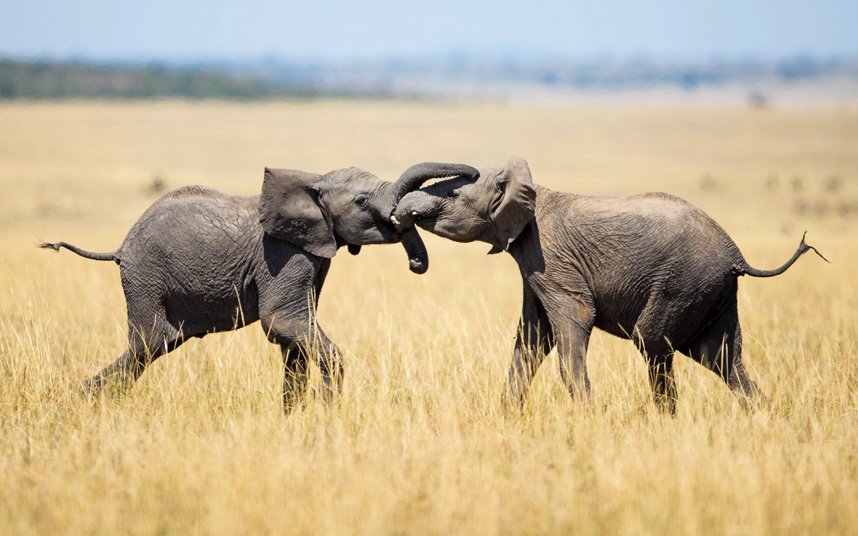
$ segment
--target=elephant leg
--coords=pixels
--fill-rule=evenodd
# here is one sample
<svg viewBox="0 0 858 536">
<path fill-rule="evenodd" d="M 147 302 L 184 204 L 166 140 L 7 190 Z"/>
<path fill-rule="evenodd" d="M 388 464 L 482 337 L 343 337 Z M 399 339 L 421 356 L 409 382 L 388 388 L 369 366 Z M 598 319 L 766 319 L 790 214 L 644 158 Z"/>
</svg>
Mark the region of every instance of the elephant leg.
<svg viewBox="0 0 858 536">
<path fill-rule="evenodd" d="M 549 320 L 537 297 L 525 283 L 522 315 L 516 339 L 514 354 L 509 370 L 507 384 L 505 391 L 504 402 L 506 406 L 516 406 L 521 410 L 526 399 L 529 388 L 538 368 L 546 356 L 550 352 L 554 345 L 553 335 Z"/>
<path fill-rule="evenodd" d="M 281 344 L 281 348 L 284 364 L 283 403 L 284 413 L 289 414 L 295 406 L 301 403 L 305 395 L 307 386 L 308 364 L 307 356 L 305 354 L 297 344 L 292 343 L 290 344 Z"/>
<path fill-rule="evenodd" d="M 325 388 L 325 396 L 328 401 L 336 394 L 341 394 L 342 388 L 344 369 L 340 350 L 327 336 L 319 325 L 314 320 L 315 330 L 314 334 L 318 347 L 318 361 Z M 321 266 L 315 278 L 314 289 L 314 311 L 318 304 L 318 300 L 330 266 L 330 260 L 326 259 Z"/>
<path fill-rule="evenodd" d="M 342 388 L 344 369 L 339 349 L 327 336 L 321 328 L 317 325 L 316 327 L 314 341 L 315 351 L 323 382 L 323 397 L 328 402 L 332 401 L 334 395 L 338 395 L 342 393 Z"/>
<path fill-rule="evenodd" d="M 647 362 L 648 377 L 656 406 L 661 410 L 671 414 L 675 414 L 677 398 L 677 391 L 673 367 L 675 349 L 672 342 L 666 334 L 671 332 L 670 320 L 676 317 L 669 309 L 660 292 L 655 292 L 635 324 L 631 338 L 638 350 Z"/>
<path fill-rule="evenodd" d="M 729 360 L 732 366 L 728 367 L 730 371 L 727 377 L 727 384 L 732 391 L 747 400 L 759 399 L 762 395 L 757 385 L 748 375 L 745 369 L 742 359 L 742 343 L 741 328 L 739 323 L 737 311 L 734 311 L 730 319 L 728 333 L 729 334 L 726 341 L 730 354 Z"/>
<path fill-rule="evenodd" d="M 674 416 L 676 409 L 677 393 L 673 367 L 674 351 L 663 341 L 655 341 L 648 343 L 641 341 L 636 341 L 639 349 L 647 362 L 649 382 L 653 393 L 653 399 L 659 409 Z"/>
<path fill-rule="evenodd" d="M 81 391 L 88 396 L 94 396 L 101 392 L 108 384 L 115 384 L 122 390 L 126 389 L 135 383 L 149 364 L 159 357 L 175 349 L 185 341 L 183 335 L 160 316 L 153 319 L 151 326 L 147 327 L 129 325 L 129 346 L 118 359 L 81 384 Z"/>
<path fill-rule="evenodd" d="M 762 395 L 756 384 L 748 375 L 742 362 L 742 345 L 741 330 L 734 302 L 726 311 L 699 336 L 689 344 L 685 353 L 718 375 L 734 393 L 738 395 L 745 401 L 756 399 Z"/>
<path fill-rule="evenodd" d="M 668 353 L 648 358 L 648 374 L 650 383 L 653 393 L 654 401 L 659 409 L 668 413 L 674 415 L 676 411 L 677 393 L 673 367 L 674 352 Z"/>
<path fill-rule="evenodd" d="M 590 337 L 595 318 L 594 308 L 590 304 L 574 299 L 564 306 L 549 311 L 552 329 L 556 341 L 558 353 L 560 374 L 572 399 L 589 400 L 590 384 L 586 368 L 586 355 Z"/>
<path fill-rule="evenodd" d="M 334 394 L 341 392 L 342 386 L 343 367 L 338 348 L 308 315 L 303 314 L 296 318 L 288 316 L 288 312 L 279 314 L 265 312 L 261 318 L 263 327 L 269 340 L 279 345 L 284 359 L 284 410 L 290 411 L 295 402 L 295 397 L 304 394 L 297 392 L 306 388 L 307 363 L 311 356 L 316 356 L 323 382 L 323 397 L 327 402 L 333 399 Z"/>
<path fill-rule="evenodd" d="M 103 368 L 100 372 L 82 382 L 80 387 L 83 394 L 89 397 L 95 397 L 110 383 L 116 383 L 123 387 L 132 383 L 142 374 L 140 364 L 142 361 L 134 351 L 129 347 L 111 364 Z"/>
</svg>

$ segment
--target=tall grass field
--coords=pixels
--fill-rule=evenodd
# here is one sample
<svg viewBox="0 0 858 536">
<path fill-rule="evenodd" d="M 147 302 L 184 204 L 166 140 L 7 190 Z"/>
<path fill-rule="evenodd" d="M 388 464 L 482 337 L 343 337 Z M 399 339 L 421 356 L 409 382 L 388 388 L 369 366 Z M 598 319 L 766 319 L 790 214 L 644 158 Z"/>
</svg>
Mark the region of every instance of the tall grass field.
<svg viewBox="0 0 858 536">
<path fill-rule="evenodd" d="M 753 110 L 724 103 L 699 106 L 658 104 L 532 105 L 320 101 L 253 104 L 166 102 L 0 103 L 0 534 L 858 534 L 858 110 L 814 105 Z M 587 358 L 593 393 L 589 404 L 574 403 L 565 393 L 554 354 L 543 364 L 523 413 L 506 412 L 500 402 L 522 300 L 519 271 L 509 255 L 486 256 L 487 244 L 457 244 L 424 233 L 431 267 L 423 277 L 411 273 L 401 245 L 370 246 L 354 258 L 343 250 L 335 257 L 319 306 L 319 322 L 344 353 L 344 394 L 330 406 L 322 401 L 315 367 L 305 405 L 286 418 L 281 411 L 282 362 L 278 348 L 268 343 L 259 325 L 191 341 L 155 362 L 127 394 L 90 401 L 79 396 L 79 383 L 118 356 L 125 347 L 125 306 L 117 266 L 35 248 L 37 242 L 64 240 L 93 251 L 113 250 L 136 219 L 164 190 L 199 183 L 240 195 L 259 192 L 264 165 L 320 172 L 355 165 L 392 181 L 410 164 L 430 160 L 501 166 L 513 155 L 528 159 L 536 182 L 557 189 L 603 196 L 667 190 L 702 207 L 728 231 L 753 266 L 770 269 L 791 257 L 803 233 L 832 263 L 807 254 L 777 279 L 740 279 L 739 304 L 747 369 L 766 394 L 766 404 L 746 411 L 716 376 L 685 357 L 677 356 L 679 399 L 676 417 L 659 414 L 651 400 L 643 359 L 630 342 L 596 332 Z"/>
</svg>

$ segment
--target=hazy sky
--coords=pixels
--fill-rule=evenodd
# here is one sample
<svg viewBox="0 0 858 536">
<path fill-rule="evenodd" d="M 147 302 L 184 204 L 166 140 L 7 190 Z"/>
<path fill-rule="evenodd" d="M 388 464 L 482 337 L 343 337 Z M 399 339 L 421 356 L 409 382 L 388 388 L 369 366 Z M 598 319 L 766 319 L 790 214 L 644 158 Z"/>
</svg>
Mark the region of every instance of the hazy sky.
<svg viewBox="0 0 858 536">
<path fill-rule="evenodd" d="M 267 55 L 296 59 L 321 59 L 378 56 L 408 56 L 455 52 L 471 54 L 562 54 L 585 58 L 605 55 L 683 58 L 754 56 L 779 57 L 798 54 L 835 55 L 858 54 L 858 0 L 709 0 L 624 0 L 586 1 L 422 0 L 345 1 L 321 0 L 286 1 L 254 0 L 215 3 L 162 0 L 127 2 L 119 0 L 44 1 L 34 0 L 0 0 L 0 55 L 174 60 L 254 58 Z"/>
</svg>

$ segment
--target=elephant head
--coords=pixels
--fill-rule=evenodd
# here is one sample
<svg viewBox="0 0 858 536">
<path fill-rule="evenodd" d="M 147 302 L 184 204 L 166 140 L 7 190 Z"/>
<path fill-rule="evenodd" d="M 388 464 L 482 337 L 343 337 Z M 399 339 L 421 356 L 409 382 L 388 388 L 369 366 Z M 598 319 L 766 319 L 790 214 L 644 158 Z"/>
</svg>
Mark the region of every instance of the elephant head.
<svg viewBox="0 0 858 536">
<path fill-rule="evenodd" d="M 395 209 L 391 219 L 400 230 L 408 229 L 415 225 L 441 236 L 459 242 L 483 241 L 492 244 L 492 250 L 488 253 L 496 253 L 507 249 L 534 215 L 536 194 L 527 162 L 520 158 L 512 158 L 503 169 L 482 169 L 479 179 L 475 181 L 469 177 L 459 177 L 439 182 L 405 195 Z"/>
<path fill-rule="evenodd" d="M 424 163 L 409 167 L 395 183 L 384 181 L 370 173 L 356 168 L 339 169 L 322 175 L 294 170 L 266 168 L 259 208 L 260 223 L 267 234 L 275 238 L 289 242 L 318 257 L 332 258 L 339 247 L 346 245 L 352 254 L 357 254 L 362 245 L 402 242 L 408 254 L 410 270 L 421 275 L 428 269 L 428 257 L 421 239 L 413 227 L 399 232 L 389 220 L 395 206 L 406 193 L 420 187 L 427 179 L 457 176 L 477 178 L 479 172 L 470 166 L 451 164 Z"/>
</svg>

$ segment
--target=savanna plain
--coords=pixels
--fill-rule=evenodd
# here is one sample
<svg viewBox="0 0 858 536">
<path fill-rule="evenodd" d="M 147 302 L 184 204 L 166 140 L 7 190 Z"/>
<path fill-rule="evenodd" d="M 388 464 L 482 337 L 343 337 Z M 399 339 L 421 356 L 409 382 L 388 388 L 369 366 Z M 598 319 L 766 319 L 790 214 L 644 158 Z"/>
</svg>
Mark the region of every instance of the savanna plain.
<svg viewBox="0 0 858 536">
<path fill-rule="evenodd" d="M 814 105 L 752 110 L 739 105 L 532 105 L 321 101 L 254 104 L 166 102 L 0 103 L 0 532 L 10 534 L 363 533 L 472 534 L 858 534 L 858 108 Z M 345 393 L 331 406 L 318 399 L 319 373 L 314 369 L 306 404 L 286 418 L 280 410 L 282 359 L 257 325 L 192 341 L 154 363 L 128 393 L 88 402 L 78 394 L 78 383 L 118 356 L 125 346 L 125 307 L 117 266 L 35 248 L 36 242 L 64 240 L 94 251 L 111 251 L 161 190 L 199 183 L 242 195 L 259 191 L 264 165 L 322 172 L 354 164 L 390 180 L 418 161 L 448 161 L 500 166 L 512 155 L 528 158 L 536 183 L 563 190 L 605 196 L 664 190 L 682 196 L 706 210 L 731 234 L 751 264 L 764 269 L 779 265 L 794 252 L 803 231 L 832 264 L 808 254 L 780 278 L 739 280 L 739 297 L 746 365 L 768 397 L 762 405 L 745 411 L 716 376 L 684 357 L 677 357 L 679 401 L 675 418 L 658 413 L 650 399 L 643 360 L 630 343 L 598 332 L 591 341 L 588 362 L 593 394 L 586 406 L 568 399 L 553 354 L 542 366 L 523 414 L 506 412 L 500 403 L 522 299 L 516 263 L 506 255 L 486 256 L 486 244 L 455 244 L 423 233 L 431 256 L 428 274 L 413 275 L 400 245 L 370 246 L 354 258 L 343 250 L 335 257 L 319 306 L 320 323 L 344 352 Z"/>
</svg>

